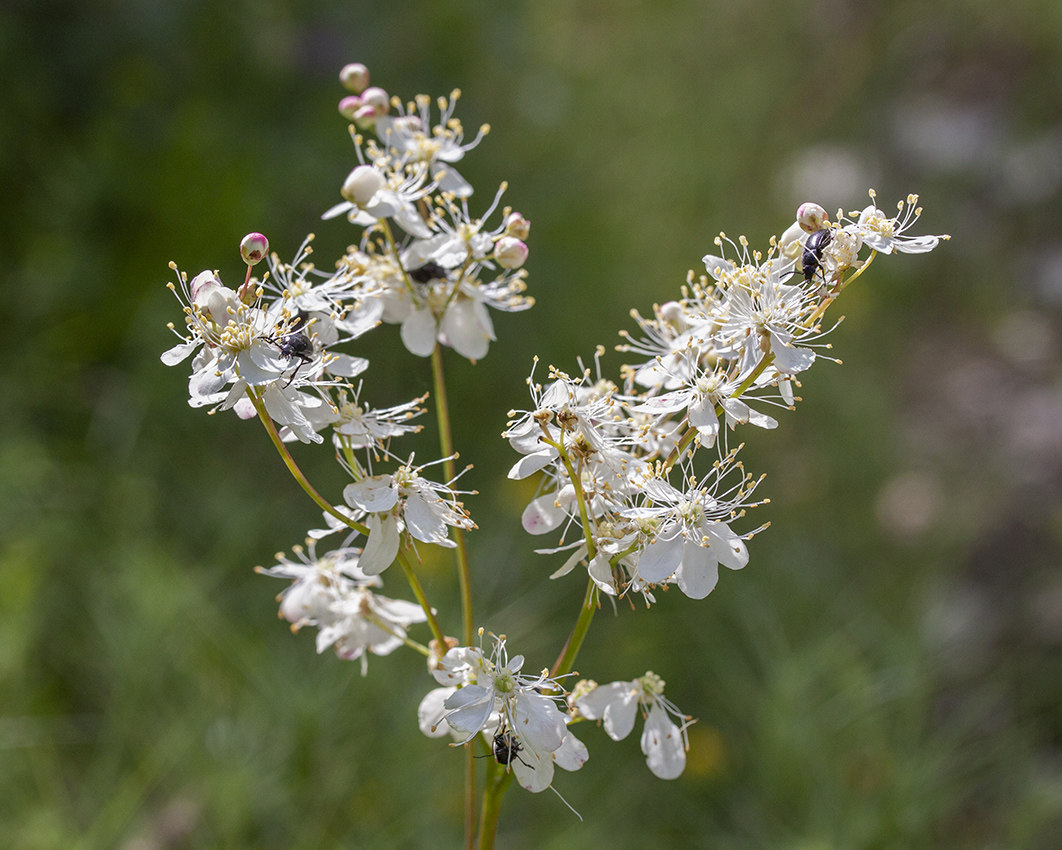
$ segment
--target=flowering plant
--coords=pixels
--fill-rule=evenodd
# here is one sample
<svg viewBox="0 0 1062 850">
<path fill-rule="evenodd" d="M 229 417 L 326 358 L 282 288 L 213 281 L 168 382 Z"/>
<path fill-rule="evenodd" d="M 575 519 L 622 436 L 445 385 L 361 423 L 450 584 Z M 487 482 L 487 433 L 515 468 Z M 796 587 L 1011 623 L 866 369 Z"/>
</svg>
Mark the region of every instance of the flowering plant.
<svg viewBox="0 0 1062 850">
<path fill-rule="evenodd" d="M 821 206 L 807 202 L 764 253 L 720 234 L 700 276 L 690 274 L 679 298 L 634 316 L 639 331 L 617 348 L 631 357 L 614 380 L 601 373 L 601 349 L 573 375 L 551 366 L 540 383 L 532 366 L 529 407 L 512 411 L 504 436 L 518 455 L 508 478 L 537 478 L 537 488 L 521 519 L 530 535 L 560 535 L 556 545 L 537 550 L 550 558 L 553 579 L 584 567 L 588 583 L 573 627 L 552 666 L 528 674 L 523 655 L 509 656 L 507 637 L 477 628 L 466 534 L 476 527 L 459 491 L 442 359 L 444 347 L 473 362 L 487 355 L 495 335 L 490 309 L 521 312 L 534 304 L 524 293 L 530 222 L 502 202 L 504 183 L 483 212 L 455 165 L 487 135 L 486 125 L 469 142 L 455 113 L 459 91 L 438 100 L 436 117 L 426 95 L 406 104 L 369 83 L 367 68 L 353 63 L 339 75 L 351 93 L 339 105 L 350 126 L 357 163 L 340 187 L 340 201 L 324 217 L 345 216 L 361 235 L 328 273 L 309 263 L 310 236 L 289 264 L 281 261 L 258 232 L 243 239 L 244 281 L 232 289 L 212 270 L 169 284 L 183 305 L 184 327 L 162 359 L 169 366 L 191 359 L 189 404 L 260 420 L 293 477 L 324 512 L 324 527 L 308 531 L 308 543 L 261 573 L 291 581 L 279 598 L 281 615 L 293 628 L 317 627 L 317 650 L 362 663 L 405 647 L 424 655 L 436 687 L 426 691 L 416 715 L 422 733 L 463 749 L 466 767 L 466 845 L 492 848 L 502 799 L 513 778 L 531 793 L 553 787 L 556 767 L 575 772 L 588 760 L 588 749 L 574 734 L 581 722 L 600 722 L 617 742 L 630 734 L 640 713 L 645 719 L 640 745 L 653 775 L 670 781 L 684 771 L 691 719 L 664 696 L 665 682 L 653 672 L 600 686 L 588 678 L 572 683 L 574 664 L 603 598 L 641 598 L 647 610 L 669 584 L 691 599 L 706 598 L 719 582 L 719 566 L 740 570 L 750 561 L 748 542 L 768 524 L 750 527 L 745 514 L 768 501 L 755 495 L 762 480 L 746 472 L 730 434 L 742 425 L 774 430 L 779 422 L 768 410 L 794 408 L 800 374 L 829 355 L 827 309 L 879 254 L 927 252 L 946 237 L 908 235 L 921 213 L 912 195 L 889 217 L 872 201 L 862 211 L 830 217 Z M 392 441 L 418 430 L 429 395 L 390 407 L 372 407 L 364 378 L 370 363 L 348 351 L 348 344 L 383 323 L 398 324 L 405 349 L 430 360 L 441 457 L 421 465 L 392 451 Z M 458 637 L 443 629 L 457 618 L 432 606 L 418 577 L 419 547 L 427 543 L 454 550 L 461 605 Z M 288 442 L 323 443 L 326 434 L 349 481 L 340 500 L 327 499 L 310 483 L 287 449 Z M 415 602 L 382 596 L 384 573 L 397 563 Z M 477 835 L 474 755 L 487 757 Z M 421 623 L 431 632 L 425 643 L 409 636 Z M 334 534 L 342 537 L 329 551 L 318 551 Z M 269 270 L 259 278 L 253 271 L 264 259 Z"/>
</svg>

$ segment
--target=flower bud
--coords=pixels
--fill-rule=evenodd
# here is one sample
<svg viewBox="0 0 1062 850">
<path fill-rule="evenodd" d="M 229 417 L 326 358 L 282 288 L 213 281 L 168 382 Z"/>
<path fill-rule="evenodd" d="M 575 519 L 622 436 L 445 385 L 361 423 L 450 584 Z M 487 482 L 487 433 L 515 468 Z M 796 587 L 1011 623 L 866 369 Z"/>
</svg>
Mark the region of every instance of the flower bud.
<svg viewBox="0 0 1062 850">
<path fill-rule="evenodd" d="M 340 81 L 343 86 L 355 94 L 359 94 L 365 90 L 369 83 L 369 71 L 365 65 L 360 63 L 351 63 L 344 66 L 341 70 L 339 76 Z"/>
<path fill-rule="evenodd" d="M 343 98 L 339 103 L 338 110 L 341 115 L 348 120 L 354 120 L 355 114 L 363 105 L 361 98 L 352 95 Z"/>
<path fill-rule="evenodd" d="M 800 205 L 797 211 L 797 221 L 802 229 L 808 233 L 816 232 L 823 227 L 824 222 L 828 221 L 828 215 L 823 207 L 813 202 L 807 202 Z"/>
<path fill-rule="evenodd" d="M 248 266 L 253 266 L 259 263 L 267 255 L 269 247 L 268 239 L 262 234 L 257 232 L 253 232 L 246 235 L 242 240 L 240 244 L 240 249 L 241 257 Z"/>
<path fill-rule="evenodd" d="M 519 212 L 512 212 L 507 217 L 505 221 L 505 231 L 507 235 L 522 240 L 528 239 L 530 228 L 530 222 L 523 217 Z"/>
<path fill-rule="evenodd" d="M 521 240 L 510 236 L 506 236 L 499 239 L 495 246 L 494 257 L 500 266 L 507 269 L 518 269 L 525 263 L 528 255 L 528 248 Z"/>
<path fill-rule="evenodd" d="M 383 175 L 372 166 L 362 165 L 352 170 L 346 179 L 341 190 L 342 196 L 362 208 L 370 202 L 373 196 L 387 184 Z"/>
<path fill-rule="evenodd" d="M 388 114 L 390 107 L 389 97 L 386 91 L 378 87 L 371 87 L 364 90 L 361 96 L 363 104 L 373 107 L 377 117 Z"/>
<path fill-rule="evenodd" d="M 354 124 L 361 130 L 368 130 L 372 128 L 378 116 L 376 109 L 371 105 L 363 103 L 355 112 L 353 116 Z"/>
</svg>

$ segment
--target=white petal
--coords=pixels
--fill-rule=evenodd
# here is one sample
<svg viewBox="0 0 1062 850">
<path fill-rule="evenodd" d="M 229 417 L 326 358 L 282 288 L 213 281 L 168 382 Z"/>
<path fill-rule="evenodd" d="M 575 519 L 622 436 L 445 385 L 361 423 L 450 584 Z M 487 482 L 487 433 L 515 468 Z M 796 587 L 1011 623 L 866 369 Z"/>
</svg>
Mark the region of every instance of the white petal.
<svg viewBox="0 0 1062 850">
<path fill-rule="evenodd" d="M 412 493 L 406 499 L 403 514 L 407 529 L 415 538 L 428 543 L 436 543 L 447 539 L 447 531 L 445 522 L 432 508 L 420 493 Z"/>
<path fill-rule="evenodd" d="M 334 375 L 345 377 L 353 377 L 365 371 L 369 367 L 369 362 L 366 358 L 356 357 L 345 354 L 332 355 L 335 359 L 328 360 L 327 367 L 328 372 Z"/>
<path fill-rule="evenodd" d="M 432 168 L 432 178 L 438 182 L 440 190 L 453 193 L 456 197 L 470 197 L 473 193 L 473 188 L 452 166 L 435 163 Z"/>
<path fill-rule="evenodd" d="M 683 771 L 687 760 L 681 730 L 670 719 L 662 708 L 657 704 L 650 710 L 641 739 L 641 747 L 647 758 L 647 763 L 653 774 L 662 779 L 676 779 Z"/>
<path fill-rule="evenodd" d="M 411 312 L 402 323 L 400 333 L 403 344 L 412 354 L 422 357 L 430 357 L 435 348 L 437 328 L 435 319 L 429 308 L 421 307 Z"/>
<path fill-rule="evenodd" d="M 544 752 L 525 748 L 509 763 L 519 783 L 524 789 L 534 793 L 541 792 L 550 786 L 554 772 L 554 761 L 551 752 Z"/>
<path fill-rule="evenodd" d="M 554 530 L 562 523 L 567 516 L 567 510 L 556 506 L 556 494 L 551 492 L 532 500 L 523 511 L 521 520 L 524 530 L 533 535 L 543 534 Z"/>
<path fill-rule="evenodd" d="M 351 507 L 357 507 L 369 512 L 376 512 L 380 513 L 388 511 L 396 504 L 399 494 L 392 475 L 385 475 L 365 479 L 361 481 L 345 486 L 343 493 L 344 499 Z"/>
<path fill-rule="evenodd" d="M 510 470 L 507 477 L 514 480 L 519 480 L 529 476 L 552 463 L 558 456 L 557 451 L 550 446 L 543 450 L 526 456 L 516 463 Z"/>
<path fill-rule="evenodd" d="M 441 322 L 441 328 L 451 346 L 462 356 L 470 360 L 479 360 L 488 353 L 490 338 L 482 326 L 474 308 L 475 302 L 467 299 L 459 299 L 448 308 Z"/>
<path fill-rule="evenodd" d="M 638 573 L 641 578 L 650 583 L 661 583 L 672 575 L 681 563 L 684 539 L 682 534 L 678 534 L 670 540 L 658 538 L 647 546 L 643 551 L 638 563 Z"/>
<path fill-rule="evenodd" d="M 718 581 L 718 561 L 714 554 L 714 547 L 710 549 L 702 546 L 692 540 L 688 540 L 684 546 L 682 562 L 675 575 L 679 587 L 689 598 L 698 599 L 706 597 L 714 588 Z"/>
<path fill-rule="evenodd" d="M 550 752 L 556 750 L 562 743 L 566 729 L 564 713 L 559 710 L 553 700 L 536 693 L 521 693 L 516 698 L 512 713 L 513 724 L 516 733 L 528 748 Z"/>
<path fill-rule="evenodd" d="M 454 686 L 432 689 L 422 700 L 418 708 L 418 725 L 423 734 L 429 737 L 442 737 L 449 733 L 451 728 L 443 719 L 445 713 L 444 702 L 455 690 Z"/>
<path fill-rule="evenodd" d="M 552 753 L 556 766 L 569 771 L 574 771 L 579 769 L 585 764 L 589 757 L 588 751 L 585 745 L 574 736 L 569 729 L 560 748 Z"/>
<path fill-rule="evenodd" d="M 165 365 L 170 366 L 176 365 L 182 362 L 201 344 L 201 340 L 191 340 L 193 341 L 179 343 L 161 355 L 161 360 Z"/>
<path fill-rule="evenodd" d="M 400 541 L 396 517 L 389 515 L 382 519 L 380 514 L 370 513 L 366 522 L 370 532 L 364 551 L 359 560 L 359 565 L 364 573 L 370 576 L 380 574 L 389 567 L 397 555 Z"/>
</svg>

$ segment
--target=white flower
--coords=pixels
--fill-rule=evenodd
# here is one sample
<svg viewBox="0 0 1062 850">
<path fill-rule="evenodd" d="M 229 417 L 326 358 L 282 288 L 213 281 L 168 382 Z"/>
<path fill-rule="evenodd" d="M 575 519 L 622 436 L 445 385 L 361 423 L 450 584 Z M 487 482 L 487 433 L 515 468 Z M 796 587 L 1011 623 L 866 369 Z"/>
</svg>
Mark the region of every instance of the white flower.
<svg viewBox="0 0 1062 850">
<path fill-rule="evenodd" d="M 307 395 L 299 390 L 305 386 L 318 386 L 328 358 L 313 334 L 297 330 L 290 304 L 283 299 L 267 309 L 263 308 L 258 297 L 252 293 L 253 303 L 245 303 L 234 291 L 223 286 L 215 272 L 203 272 L 188 283 L 185 275 L 179 275 L 182 291 L 179 295 L 173 283 L 168 286 L 183 303 L 187 336 L 181 336 L 182 341 L 161 356 L 166 365 L 178 365 L 195 352 L 189 384 L 189 404 L 194 407 L 234 408 L 243 419 L 255 414 L 247 394 L 256 392 L 272 418 L 291 429 L 304 442 L 321 442 L 310 426 L 304 410 L 323 404 L 319 395 Z"/>
<path fill-rule="evenodd" d="M 341 192 L 346 200 L 325 212 L 321 218 L 328 219 L 346 213 L 352 223 L 365 227 L 371 226 L 383 219 L 392 218 L 407 232 L 416 237 L 429 238 L 433 232 L 418 212 L 416 203 L 435 189 L 435 183 L 427 184 L 427 167 L 417 169 L 389 168 L 386 158 L 380 164 L 360 165 L 351 171 L 344 183 Z"/>
<path fill-rule="evenodd" d="M 337 656 L 345 660 L 361 659 L 362 676 L 367 673 L 367 653 L 384 656 L 401 646 L 409 625 L 426 621 L 426 614 L 419 605 L 378 595 L 369 588 L 382 584 L 378 578 L 367 576 L 360 566 L 358 550 L 347 548 L 337 549 L 319 557 L 315 553 L 315 542 L 311 541 L 308 553 L 295 546 L 301 564 L 278 555 L 279 564 L 269 569 L 257 568 L 261 574 L 292 579 L 292 584 L 279 595 L 280 615 L 291 623 L 293 632 L 308 624 L 319 627 L 316 643 L 318 653 L 333 646 Z"/>
<path fill-rule="evenodd" d="M 607 735 L 616 741 L 626 738 L 632 730 L 639 710 L 646 719 L 641 741 L 641 747 L 651 771 L 660 779 L 675 779 L 684 771 L 689 744 L 686 729 L 691 721 L 663 696 L 665 682 L 650 671 L 642 677 L 630 682 L 617 681 L 607 685 L 594 687 L 589 693 L 576 699 L 574 703 L 580 714 L 590 720 L 601 720 Z M 671 720 L 672 716 L 681 722 L 681 727 Z"/>
<path fill-rule="evenodd" d="M 566 714 L 558 708 L 557 702 L 563 699 L 563 688 L 544 671 L 536 676 L 522 675 L 523 656 L 508 657 L 504 638 L 495 638 L 495 647 L 488 658 L 476 647 L 460 647 L 449 650 L 433 674 L 439 683 L 454 690 L 441 702 L 445 712 L 440 719 L 436 714 L 436 704 L 443 695 L 442 690 L 433 691 L 422 703 L 423 713 L 420 727 L 437 736 L 442 721 L 463 736 L 464 743 L 481 732 L 493 737 L 501 735 L 511 757 L 508 763 L 522 787 L 535 793 L 551 786 L 555 764 L 571 771 L 577 769 L 588 759 L 585 747 L 568 732 Z"/>
<path fill-rule="evenodd" d="M 390 566 L 398 552 L 402 529 L 406 530 L 416 539 L 450 548 L 457 545 L 448 538 L 447 526 L 472 529 L 474 524 L 449 486 L 430 481 L 420 476 L 421 467 L 412 467 L 412 459 L 394 473 L 367 477 L 344 488 L 344 499 L 348 505 L 366 512 L 369 537 L 360 562 L 362 570 L 369 575 L 377 575 Z"/>
<path fill-rule="evenodd" d="M 862 239 L 862 243 L 883 254 L 889 254 L 895 251 L 903 253 L 925 253 L 935 248 L 942 239 L 947 240 L 950 236 L 905 236 L 905 232 L 917 221 L 923 209 L 916 207 L 918 196 L 913 194 L 897 204 L 897 215 L 890 218 L 872 203 L 859 213 L 858 220 L 846 226 L 845 230 L 859 235 Z M 872 190 L 870 194 L 872 201 L 876 200 L 876 195 Z"/>
<path fill-rule="evenodd" d="M 442 190 L 458 197 L 467 197 L 474 191 L 451 164 L 463 158 L 465 152 L 477 146 L 489 130 L 489 125 L 483 125 L 472 142 L 464 143 L 463 128 L 459 120 L 452 116 L 460 94 L 460 90 L 454 90 L 449 99 L 439 98 L 440 115 L 438 123 L 432 126 L 430 115 L 430 98 L 426 95 L 417 95 L 415 105 L 410 103 L 410 113 L 392 117 L 383 117 L 376 120 L 375 131 L 381 141 L 392 150 L 401 162 L 424 162 L 429 164 L 432 177 Z"/>
<path fill-rule="evenodd" d="M 680 491 L 661 478 L 651 478 L 645 481 L 643 488 L 646 505 L 622 510 L 623 515 L 639 521 L 650 541 L 641 552 L 637 565 L 637 575 L 647 583 L 658 584 L 673 579 L 687 596 L 696 599 L 704 598 L 714 589 L 718 581 L 720 564 L 734 570 L 741 569 L 747 564 L 749 557 L 744 541 L 757 532 L 739 536 L 729 526 L 729 521 L 740 515 L 739 510 L 756 504 L 748 501 L 758 482 L 743 474 L 734 497 L 717 499 L 716 492 L 730 469 L 741 470 L 740 465 L 733 466 L 734 451 L 713 468 L 714 479 L 710 485 L 699 484 L 691 477 L 686 492 Z"/>
</svg>

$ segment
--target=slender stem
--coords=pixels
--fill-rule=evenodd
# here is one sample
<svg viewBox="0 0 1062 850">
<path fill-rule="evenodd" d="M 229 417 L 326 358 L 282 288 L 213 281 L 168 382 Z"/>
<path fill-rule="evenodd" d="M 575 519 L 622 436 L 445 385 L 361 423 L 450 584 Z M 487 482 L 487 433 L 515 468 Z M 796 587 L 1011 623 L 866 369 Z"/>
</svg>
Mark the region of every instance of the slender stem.
<svg viewBox="0 0 1062 850">
<path fill-rule="evenodd" d="M 339 511 L 323 498 L 307 479 L 292 457 L 276 428 L 261 399 L 255 391 L 249 391 L 248 396 L 251 400 L 274 445 L 288 469 L 302 488 L 319 507 L 349 527 L 366 535 L 370 532 L 366 526 L 353 520 Z"/>
<path fill-rule="evenodd" d="M 444 458 L 444 472 L 449 482 L 457 475 L 454 460 L 454 450 L 443 367 L 441 347 L 437 342 L 431 356 L 433 381 L 441 451 Z M 462 643 L 467 646 L 472 644 L 474 636 L 474 613 L 468 552 L 463 529 L 454 528 L 462 611 Z"/>
<path fill-rule="evenodd" d="M 572 631 L 550 673 L 551 677 L 556 677 L 571 672 L 580 649 L 588 632 L 596 610 L 597 587 L 591 578 L 588 583 L 586 592 L 579 615 Z"/>
<path fill-rule="evenodd" d="M 465 752 L 464 766 L 465 770 L 465 787 L 467 791 L 465 798 L 465 838 L 466 850 L 475 850 L 475 822 L 476 818 L 475 781 L 475 771 L 473 747 L 467 744 L 464 748 Z"/>
<path fill-rule="evenodd" d="M 585 495 L 583 490 L 581 476 L 576 473 L 570 457 L 563 443 L 563 432 L 560 440 L 555 441 L 550 438 L 547 430 L 547 436 L 540 438 L 541 442 L 556 449 L 565 466 L 567 472 L 574 489 L 580 514 L 581 524 L 588 551 L 588 557 L 591 561 L 596 555 L 596 546 L 590 522 L 589 513 Z M 546 430 L 544 425 L 542 430 Z"/>
<path fill-rule="evenodd" d="M 513 775 L 511 771 L 496 771 L 488 779 L 488 783 L 485 790 L 481 818 L 478 850 L 492 850 L 496 835 L 501 802 L 504 795 L 512 781 Z"/>
<path fill-rule="evenodd" d="M 423 589 L 406 552 L 400 550 L 397 559 L 418 602 L 425 612 L 430 630 L 439 647 L 440 651 L 444 653 L 447 645 L 444 634 L 441 629 L 432 608 L 429 604 Z"/>
<path fill-rule="evenodd" d="M 431 655 L 429 648 L 400 634 L 380 617 L 370 611 L 365 611 L 361 613 L 361 617 L 383 631 L 397 638 L 408 647 L 427 657 Z"/>
<path fill-rule="evenodd" d="M 261 399 L 256 392 L 250 390 L 248 394 L 275 447 L 293 476 L 303 489 L 317 505 L 349 527 L 368 536 L 369 530 L 366 526 L 353 520 L 336 509 L 318 493 L 295 462 L 279 434 Z M 430 629 L 440 648 L 445 651 L 445 638 L 421 585 L 405 552 L 399 551 L 398 560 L 419 603 L 425 612 Z"/>
</svg>

